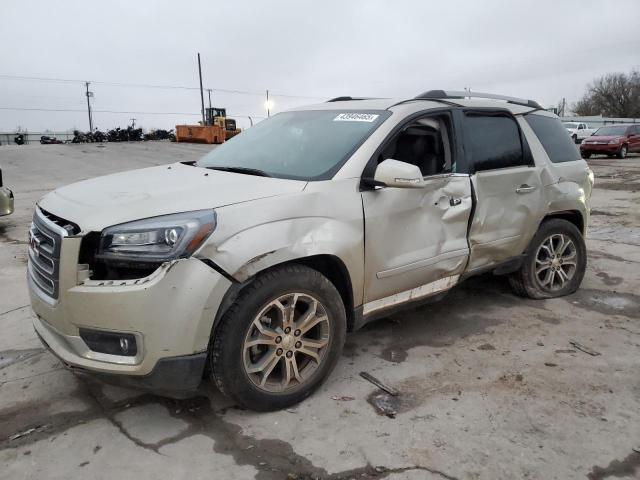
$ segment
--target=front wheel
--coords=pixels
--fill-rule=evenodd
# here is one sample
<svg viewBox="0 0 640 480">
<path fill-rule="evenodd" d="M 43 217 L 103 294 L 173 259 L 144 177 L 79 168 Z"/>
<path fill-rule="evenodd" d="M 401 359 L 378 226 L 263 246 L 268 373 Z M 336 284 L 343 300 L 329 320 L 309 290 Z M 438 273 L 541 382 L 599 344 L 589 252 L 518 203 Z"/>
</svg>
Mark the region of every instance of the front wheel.
<svg viewBox="0 0 640 480">
<path fill-rule="evenodd" d="M 586 248 L 583 236 L 576 226 L 564 219 L 551 219 L 543 222 L 533 239 L 526 254 L 525 259 L 520 269 L 509 277 L 510 284 L 515 292 L 520 295 L 536 299 L 554 298 L 574 293 L 580 285 L 586 270 L 587 257 Z"/>
<path fill-rule="evenodd" d="M 573 134 L 572 136 L 573 142 L 577 144 L 578 142 L 578 138 L 576 134 Z"/>
<path fill-rule="evenodd" d="M 618 159 L 622 159 L 626 158 L 627 152 L 627 147 L 626 145 L 622 145 L 619 150 L 617 154 Z"/>
<path fill-rule="evenodd" d="M 289 265 L 261 274 L 245 288 L 224 315 L 215 333 L 210 355 L 212 376 L 219 389 L 244 407 L 259 411 L 277 410 L 296 404 L 311 394 L 331 372 L 341 353 L 346 335 L 346 315 L 342 300 L 334 285 L 319 272 L 301 265 Z"/>
<path fill-rule="evenodd" d="M 591 157 L 591 153 L 587 152 L 582 152 L 582 158 L 585 159 L 589 159 Z"/>
</svg>

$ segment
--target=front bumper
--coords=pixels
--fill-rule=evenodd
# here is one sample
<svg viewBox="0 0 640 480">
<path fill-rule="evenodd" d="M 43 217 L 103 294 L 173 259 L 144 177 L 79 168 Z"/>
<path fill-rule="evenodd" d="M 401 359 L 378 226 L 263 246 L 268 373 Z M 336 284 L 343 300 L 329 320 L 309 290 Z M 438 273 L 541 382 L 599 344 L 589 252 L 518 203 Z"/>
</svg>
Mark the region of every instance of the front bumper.
<svg viewBox="0 0 640 480">
<path fill-rule="evenodd" d="M 61 361 L 66 368 L 75 373 L 97 379 L 105 383 L 149 391 L 154 393 L 176 398 L 184 398 L 196 391 L 201 382 L 203 372 L 205 368 L 208 352 L 160 359 L 150 373 L 146 375 L 128 375 L 108 373 L 89 369 L 67 362 L 48 343 L 39 333 L 36 328 L 36 332 L 42 343 L 49 351 Z"/>
<path fill-rule="evenodd" d="M 175 391 L 193 389 L 200 383 L 215 315 L 231 282 L 197 258 L 184 259 L 165 264 L 145 279 L 120 281 L 79 280 L 81 271 L 77 265 L 81 237 L 67 237 L 62 240 L 60 259 L 59 295 L 57 299 L 50 298 L 28 277 L 32 308 L 35 314 L 33 326 L 45 345 L 69 367 L 84 373 L 90 373 L 105 381 L 161 391 Z M 107 332 L 130 334 L 136 338 L 137 350 L 135 356 L 122 356 L 92 351 L 80 336 L 80 328 Z"/>
<path fill-rule="evenodd" d="M 0 187 L 0 216 L 4 216 L 13 213 L 14 209 L 14 197 L 13 193 L 9 188 L 5 187 Z"/>
<path fill-rule="evenodd" d="M 580 146 L 580 151 L 583 153 L 599 154 L 597 153 L 606 154 L 612 154 L 617 153 L 620 148 L 620 144 L 588 144 L 583 142 Z"/>
</svg>

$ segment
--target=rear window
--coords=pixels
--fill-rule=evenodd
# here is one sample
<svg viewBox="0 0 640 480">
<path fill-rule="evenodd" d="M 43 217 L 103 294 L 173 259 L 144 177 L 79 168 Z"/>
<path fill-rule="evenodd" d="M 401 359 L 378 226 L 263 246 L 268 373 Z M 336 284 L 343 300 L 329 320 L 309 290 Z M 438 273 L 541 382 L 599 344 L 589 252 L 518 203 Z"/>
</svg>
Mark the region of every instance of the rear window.
<svg viewBox="0 0 640 480">
<path fill-rule="evenodd" d="M 565 127 L 558 118 L 538 115 L 534 114 L 529 114 L 524 117 L 540 141 L 550 160 L 554 163 L 558 163 L 579 160 L 581 156 L 573 140 L 569 135 Z"/>
</svg>

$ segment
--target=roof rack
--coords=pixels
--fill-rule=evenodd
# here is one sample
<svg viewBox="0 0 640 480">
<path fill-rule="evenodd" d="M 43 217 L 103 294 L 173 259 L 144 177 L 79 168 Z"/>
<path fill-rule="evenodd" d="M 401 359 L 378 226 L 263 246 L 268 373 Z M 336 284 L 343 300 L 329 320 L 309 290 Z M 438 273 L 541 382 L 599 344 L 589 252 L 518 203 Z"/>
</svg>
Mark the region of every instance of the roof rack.
<svg viewBox="0 0 640 480">
<path fill-rule="evenodd" d="M 499 100 L 505 101 L 509 103 L 540 109 L 544 108 L 539 103 L 533 100 L 524 99 L 513 97 L 488 93 L 465 91 L 430 90 L 415 97 L 415 99 L 423 100 L 458 99 L 462 99 L 466 97 Z"/>
<path fill-rule="evenodd" d="M 329 100 L 327 100 L 327 103 L 333 102 L 346 101 L 367 100 L 372 98 L 359 97 L 343 96 L 338 96 L 340 97 L 336 97 Z"/>
</svg>

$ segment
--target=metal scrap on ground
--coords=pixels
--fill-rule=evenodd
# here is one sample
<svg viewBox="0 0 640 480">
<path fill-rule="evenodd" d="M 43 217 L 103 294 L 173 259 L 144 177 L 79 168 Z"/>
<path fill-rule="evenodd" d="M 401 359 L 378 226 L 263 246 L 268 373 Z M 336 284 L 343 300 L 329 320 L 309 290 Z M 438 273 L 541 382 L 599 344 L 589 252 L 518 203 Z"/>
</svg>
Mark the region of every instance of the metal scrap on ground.
<svg viewBox="0 0 640 480">
<path fill-rule="evenodd" d="M 366 372 L 360 372 L 360 376 L 388 393 L 393 396 L 397 396 L 399 392 L 393 388 L 388 386 L 384 384 L 379 380 L 370 374 Z"/>
<path fill-rule="evenodd" d="M 575 341 L 570 341 L 569 343 L 577 349 L 583 351 L 583 352 L 593 356 L 597 356 L 601 354 L 598 352 L 587 347 Z"/>
</svg>

